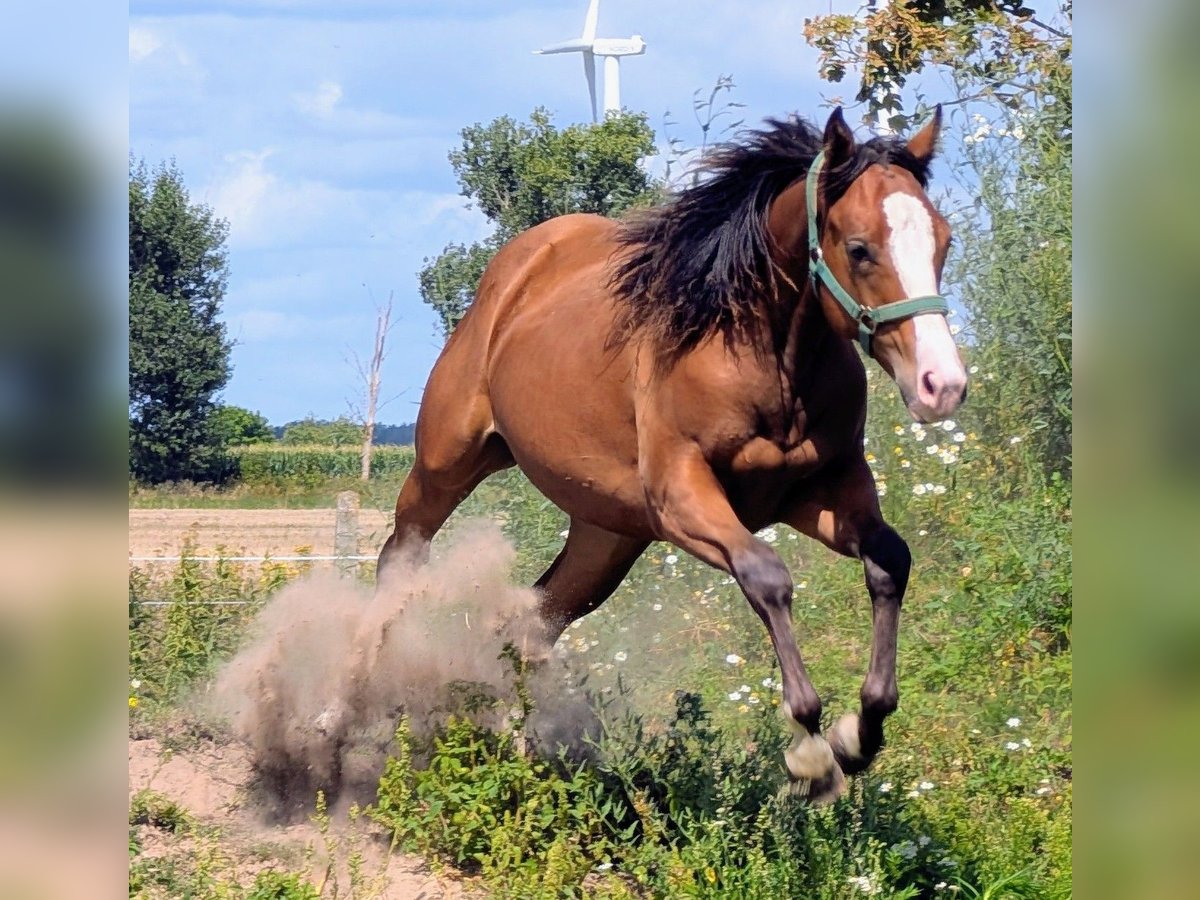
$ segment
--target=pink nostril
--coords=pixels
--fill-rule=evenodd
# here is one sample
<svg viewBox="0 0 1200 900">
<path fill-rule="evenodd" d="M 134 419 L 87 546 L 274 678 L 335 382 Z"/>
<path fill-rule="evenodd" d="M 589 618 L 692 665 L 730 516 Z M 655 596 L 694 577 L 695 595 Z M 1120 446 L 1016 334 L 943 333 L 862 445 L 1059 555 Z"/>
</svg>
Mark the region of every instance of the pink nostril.
<svg viewBox="0 0 1200 900">
<path fill-rule="evenodd" d="M 922 374 L 920 381 L 922 392 L 927 399 L 936 400 L 939 391 L 939 387 L 933 371 L 927 371 Z"/>
</svg>

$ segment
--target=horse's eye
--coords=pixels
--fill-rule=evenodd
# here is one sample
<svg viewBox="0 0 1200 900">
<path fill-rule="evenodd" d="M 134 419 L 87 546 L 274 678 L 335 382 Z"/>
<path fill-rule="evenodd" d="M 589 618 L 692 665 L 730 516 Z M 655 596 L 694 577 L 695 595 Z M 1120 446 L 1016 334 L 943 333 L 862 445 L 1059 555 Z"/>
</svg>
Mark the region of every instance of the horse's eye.
<svg viewBox="0 0 1200 900">
<path fill-rule="evenodd" d="M 855 240 L 847 243 L 847 254 L 852 263 L 859 265 L 867 263 L 872 261 L 872 255 L 868 245 L 864 242 Z"/>
</svg>

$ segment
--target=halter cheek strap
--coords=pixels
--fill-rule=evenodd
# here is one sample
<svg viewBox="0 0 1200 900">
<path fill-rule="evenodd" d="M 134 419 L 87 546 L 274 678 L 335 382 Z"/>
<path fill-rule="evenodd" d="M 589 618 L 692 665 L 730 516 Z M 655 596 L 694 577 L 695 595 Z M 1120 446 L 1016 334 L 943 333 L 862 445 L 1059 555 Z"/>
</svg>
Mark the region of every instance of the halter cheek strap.
<svg viewBox="0 0 1200 900">
<path fill-rule="evenodd" d="M 826 158 L 823 149 L 812 162 L 806 180 L 806 192 L 810 265 L 810 276 L 813 284 L 814 294 L 818 294 L 822 283 L 834 298 L 858 325 L 858 339 L 866 354 L 871 355 L 872 337 L 882 324 L 907 319 L 919 315 L 935 313 L 945 315 L 950 311 L 947 301 L 939 294 L 895 301 L 876 308 L 866 307 L 858 303 L 841 285 L 825 261 L 821 248 L 817 224 L 818 186 L 820 174 Z"/>
</svg>

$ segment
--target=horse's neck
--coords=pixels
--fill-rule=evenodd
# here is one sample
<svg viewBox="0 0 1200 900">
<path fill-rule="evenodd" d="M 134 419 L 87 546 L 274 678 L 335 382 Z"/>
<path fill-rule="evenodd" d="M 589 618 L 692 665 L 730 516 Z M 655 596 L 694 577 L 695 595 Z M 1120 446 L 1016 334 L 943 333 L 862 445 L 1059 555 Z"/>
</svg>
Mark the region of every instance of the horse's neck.
<svg viewBox="0 0 1200 900">
<path fill-rule="evenodd" d="M 827 369 L 830 359 L 836 356 L 840 339 L 832 330 L 810 286 L 805 272 L 798 291 L 789 290 L 793 296 L 786 298 L 787 314 L 782 333 L 776 339 L 776 354 L 781 377 L 792 393 L 801 393 L 811 380 Z"/>
</svg>

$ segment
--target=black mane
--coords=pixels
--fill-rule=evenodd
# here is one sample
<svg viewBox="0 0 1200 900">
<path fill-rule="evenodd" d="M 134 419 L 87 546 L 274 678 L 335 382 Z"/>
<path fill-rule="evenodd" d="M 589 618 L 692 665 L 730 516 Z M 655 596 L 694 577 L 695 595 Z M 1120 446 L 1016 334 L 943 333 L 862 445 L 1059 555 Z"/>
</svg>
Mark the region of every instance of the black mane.
<svg viewBox="0 0 1200 900">
<path fill-rule="evenodd" d="M 771 202 L 788 186 L 804 175 L 822 146 L 822 131 L 796 116 L 787 120 L 767 119 L 765 129 L 748 132 L 740 142 L 721 146 L 708 156 L 697 171 L 701 178 L 692 186 L 675 194 L 665 205 L 633 213 L 622 222 L 619 233 L 620 260 L 611 285 L 623 302 L 616 334 L 626 336 L 645 328 L 657 337 L 661 350 L 671 355 L 687 351 L 712 333 L 723 332 L 728 340 L 745 331 L 756 308 L 776 296 L 778 272 L 772 258 L 766 217 Z M 929 163 L 912 156 L 901 139 L 877 137 L 857 145 L 850 158 L 827 172 L 823 181 L 826 207 L 836 201 L 870 164 L 897 164 L 911 172 L 924 187 Z"/>
</svg>

